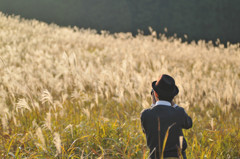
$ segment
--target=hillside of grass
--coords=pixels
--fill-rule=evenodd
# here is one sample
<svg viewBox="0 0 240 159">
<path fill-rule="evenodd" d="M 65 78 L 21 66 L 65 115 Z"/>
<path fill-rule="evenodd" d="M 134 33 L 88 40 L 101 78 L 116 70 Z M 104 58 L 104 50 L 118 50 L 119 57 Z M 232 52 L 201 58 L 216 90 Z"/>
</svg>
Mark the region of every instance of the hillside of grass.
<svg viewBox="0 0 240 159">
<path fill-rule="evenodd" d="M 194 42 L 190 44 L 182 43 L 181 39 L 166 38 L 163 34 L 160 39 L 156 39 L 156 34 L 153 30 L 151 36 L 139 35 L 135 37 L 127 33 L 109 34 L 105 32 L 98 34 L 93 30 L 87 30 L 76 28 L 59 27 L 53 24 L 49 25 L 35 20 L 25 20 L 18 17 L 6 16 L 0 13 L 0 122 L 0 158 L 117 158 L 146 159 L 149 154 L 145 137 L 141 130 L 140 119 L 140 112 L 151 105 L 150 89 L 152 81 L 156 80 L 161 74 L 165 73 L 173 76 L 179 89 L 179 95 L 173 100 L 179 105 L 183 107 L 193 120 L 193 129 L 183 131 L 188 143 L 187 156 L 191 159 L 217 158 L 222 159 L 228 158 L 235 159 L 240 157 L 240 53 L 239 44 L 229 44 L 227 48 L 220 44 L 216 47 L 203 41 Z"/>
</svg>

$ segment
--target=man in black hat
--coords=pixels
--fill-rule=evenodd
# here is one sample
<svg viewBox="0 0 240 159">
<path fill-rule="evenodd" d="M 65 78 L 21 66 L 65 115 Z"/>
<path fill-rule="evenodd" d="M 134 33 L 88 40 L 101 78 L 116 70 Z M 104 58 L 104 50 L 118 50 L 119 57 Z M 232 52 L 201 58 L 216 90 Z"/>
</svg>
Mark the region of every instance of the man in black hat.
<svg viewBox="0 0 240 159">
<path fill-rule="evenodd" d="M 143 130 L 146 136 L 148 146 L 150 150 L 150 155 L 151 159 L 160 159 L 162 152 L 164 158 L 179 158 L 180 155 L 182 155 L 184 159 L 186 159 L 185 149 L 187 148 L 187 144 L 185 139 L 183 135 L 182 129 L 188 129 L 192 127 L 192 120 L 185 111 L 182 107 L 180 107 L 173 103 L 173 99 L 179 92 L 178 88 L 175 84 L 174 79 L 170 76 L 165 74 L 160 77 L 158 81 L 154 81 L 152 84 L 153 89 L 151 93 L 153 98 L 153 104 L 154 104 L 151 108 L 143 110 L 141 114 L 141 122 Z M 165 135 L 169 134 L 168 135 L 164 151 L 163 148 Z"/>
</svg>

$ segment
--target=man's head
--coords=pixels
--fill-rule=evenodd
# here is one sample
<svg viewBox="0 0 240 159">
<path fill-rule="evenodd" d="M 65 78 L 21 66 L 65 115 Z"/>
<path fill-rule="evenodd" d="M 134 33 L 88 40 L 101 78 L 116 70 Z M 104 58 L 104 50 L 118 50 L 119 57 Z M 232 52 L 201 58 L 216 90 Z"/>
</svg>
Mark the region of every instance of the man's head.
<svg viewBox="0 0 240 159">
<path fill-rule="evenodd" d="M 160 100 L 165 100 L 171 102 L 174 97 L 178 94 L 179 90 L 177 86 L 175 85 L 175 81 L 171 76 L 164 74 L 156 81 L 153 81 L 152 83 L 152 87 L 155 92 L 155 96 Z"/>
</svg>

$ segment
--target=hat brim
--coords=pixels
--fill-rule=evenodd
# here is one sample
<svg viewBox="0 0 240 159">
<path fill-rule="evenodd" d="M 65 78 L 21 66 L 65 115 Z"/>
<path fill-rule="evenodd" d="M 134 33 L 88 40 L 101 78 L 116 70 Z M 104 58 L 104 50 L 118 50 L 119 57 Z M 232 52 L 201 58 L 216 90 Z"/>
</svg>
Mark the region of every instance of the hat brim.
<svg viewBox="0 0 240 159">
<path fill-rule="evenodd" d="M 165 92 L 165 91 L 160 89 L 156 87 L 156 82 L 158 81 L 153 81 L 152 83 L 152 87 L 155 92 L 157 92 L 157 94 L 161 95 L 162 94 L 173 97 L 177 95 L 179 92 L 179 90 L 177 86 L 175 84 L 174 90 L 171 92 Z"/>
</svg>

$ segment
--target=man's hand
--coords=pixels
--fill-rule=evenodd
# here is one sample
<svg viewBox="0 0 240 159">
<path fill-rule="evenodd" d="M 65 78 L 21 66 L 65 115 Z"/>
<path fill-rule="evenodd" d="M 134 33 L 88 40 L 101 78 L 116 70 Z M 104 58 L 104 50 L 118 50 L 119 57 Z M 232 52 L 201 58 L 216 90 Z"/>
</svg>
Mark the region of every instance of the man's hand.
<svg viewBox="0 0 240 159">
<path fill-rule="evenodd" d="M 172 99 L 171 105 L 172 107 L 177 108 L 179 107 Z"/>
</svg>

